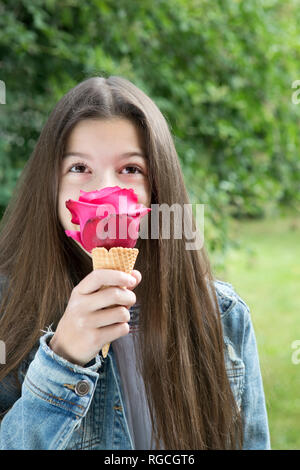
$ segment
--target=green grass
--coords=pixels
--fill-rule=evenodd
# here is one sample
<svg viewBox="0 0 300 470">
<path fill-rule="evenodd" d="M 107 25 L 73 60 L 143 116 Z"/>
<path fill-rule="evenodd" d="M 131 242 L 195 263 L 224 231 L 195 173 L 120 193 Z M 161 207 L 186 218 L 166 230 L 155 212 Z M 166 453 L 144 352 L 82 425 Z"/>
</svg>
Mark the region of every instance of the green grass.
<svg viewBox="0 0 300 470">
<path fill-rule="evenodd" d="M 226 268 L 222 271 L 214 271 L 215 276 L 220 279 L 231 283 L 237 292 L 249 306 L 257 340 L 265 392 L 271 438 L 272 449 L 300 449 L 300 364 L 292 363 L 292 355 L 294 351 L 291 346 L 294 340 L 300 340 L 300 221 L 299 214 L 276 214 L 265 219 L 256 221 L 231 221 L 230 226 L 230 237 L 240 246 L 229 250 L 226 259 Z M 296 357 L 300 358 L 300 352 Z"/>
</svg>

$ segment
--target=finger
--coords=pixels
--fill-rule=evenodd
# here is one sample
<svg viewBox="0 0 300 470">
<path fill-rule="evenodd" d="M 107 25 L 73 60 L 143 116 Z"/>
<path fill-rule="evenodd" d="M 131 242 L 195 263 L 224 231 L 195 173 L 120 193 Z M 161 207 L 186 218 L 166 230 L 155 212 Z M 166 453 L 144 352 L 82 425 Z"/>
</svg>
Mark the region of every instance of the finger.
<svg viewBox="0 0 300 470">
<path fill-rule="evenodd" d="M 128 309 L 124 306 L 116 306 L 118 307 L 102 309 L 99 311 L 94 312 L 90 315 L 90 319 L 88 321 L 89 325 L 88 326 L 92 328 L 98 328 L 107 326 L 119 323 L 130 322 L 130 313 Z"/>
<path fill-rule="evenodd" d="M 99 328 L 99 343 L 103 342 L 102 343 L 102 347 L 105 344 L 110 343 L 123 336 L 127 335 L 129 332 L 129 324 L 125 322 L 123 323 L 119 323 L 101 328 Z"/>
<path fill-rule="evenodd" d="M 114 286 L 110 286 L 103 289 L 90 295 L 88 299 L 88 306 L 87 304 L 88 311 L 92 312 L 114 306 L 126 306 L 126 307 L 134 305 L 136 302 L 136 297 L 135 293 L 128 289 L 123 287 Z"/>
<path fill-rule="evenodd" d="M 135 285 L 131 287 L 131 286 L 126 287 L 131 290 L 132 289 L 133 289 L 141 282 L 142 278 L 142 277 L 141 273 L 137 270 L 133 270 L 130 275 L 134 277 L 136 281 Z"/>
<path fill-rule="evenodd" d="M 89 294 L 99 290 L 103 286 L 134 286 L 136 281 L 134 277 L 124 272 L 116 270 L 108 269 L 96 269 L 87 275 L 74 289 L 80 294 Z"/>
<path fill-rule="evenodd" d="M 131 273 L 131 275 L 135 277 L 138 281 L 139 283 L 142 279 L 142 275 L 141 272 L 137 270 L 133 270 Z"/>
</svg>

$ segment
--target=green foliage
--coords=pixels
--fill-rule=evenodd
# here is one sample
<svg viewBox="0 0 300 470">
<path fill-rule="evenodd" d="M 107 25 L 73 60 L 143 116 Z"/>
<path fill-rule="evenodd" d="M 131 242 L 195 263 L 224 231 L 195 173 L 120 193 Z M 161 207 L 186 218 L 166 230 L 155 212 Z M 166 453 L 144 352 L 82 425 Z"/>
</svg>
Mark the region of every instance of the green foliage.
<svg viewBox="0 0 300 470">
<path fill-rule="evenodd" d="M 209 248 L 213 251 L 225 249 L 227 241 L 226 217 L 262 217 L 269 206 L 281 203 L 292 205 L 299 204 L 299 134 L 300 108 L 291 101 L 293 81 L 297 79 L 299 9 L 295 0 L 253 0 L 249 2 L 234 0 L 221 0 L 212 2 L 208 0 L 153 0 L 133 1 L 93 0 L 86 2 L 74 0 L 3 1 L 0 6 L 0 79 L 6 83 L 6 105 L 0 105 L 0 207 L 5 208 L 21 171 L 52 108 L 64 93 L 80 81 L 90 76 L 111 74 L 124 76 L 148 93 L 161 109 L 170 126 L 192 201 L 206 204 L 205 221 Z"/>
<path fill-rule="evenodd" d="M 271 439 L 272 450 L 286 450 L 299 449 L 300 443 L 299 425 L 300 411 L 299 391 L 300 387 L 300 364 L 293 361 L 293 353 L 298 361 L 299 354 L 295 354 L 294 341 L 300 340 L 299 307 L 299 289 L 300 267 L 299 263 L 300 251 L 299 239 L 300 233 L 300 222 L 299 213 L 284 209 L 283 213 L 277 208 L 272 215 L 260 220 L 230 220 L 229 233 L 235 242 L 235 247 L 228 251 L 224 270 L 217 271 L 217 278 L 231 283 L 249 307 L 257 342 L 266 401 Z"/>
</svg>

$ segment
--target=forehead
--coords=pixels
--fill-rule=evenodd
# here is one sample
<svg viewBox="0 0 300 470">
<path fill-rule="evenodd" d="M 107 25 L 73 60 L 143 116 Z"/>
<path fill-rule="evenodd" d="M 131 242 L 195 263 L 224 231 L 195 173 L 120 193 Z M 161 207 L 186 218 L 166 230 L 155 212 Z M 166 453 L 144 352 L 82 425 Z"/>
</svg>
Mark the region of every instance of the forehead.
<svg viewBox="0 0 300 470">
<path fill-rule="evenodd" d="M 78 152 L 83 147 L 96 145 L 102 147 L 118 148 L 123 149 L 123 145 L 133 145 L 142 149 L 144 146 L 143 136 L 140 128 L 129 120 L 122 118 L 115 118 L 113 119 L 88 119 L 78 122 L 71 132 L 67 141 L 67 149 L 71 149 Z"/>
</svg>

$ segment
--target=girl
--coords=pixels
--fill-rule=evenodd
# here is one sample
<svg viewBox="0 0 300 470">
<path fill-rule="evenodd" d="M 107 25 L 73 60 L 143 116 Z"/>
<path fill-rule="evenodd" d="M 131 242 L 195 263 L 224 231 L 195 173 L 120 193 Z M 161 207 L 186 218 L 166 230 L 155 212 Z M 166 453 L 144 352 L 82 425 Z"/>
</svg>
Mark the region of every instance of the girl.
<svg viewBox="0 0 300 470">
<path fill-rule="evenodd" d="M 91 256 L 64 233 L 66 229 L 79 229 L 70 222 L 71 216 L 64 204 L 67 199 L 78 199 L 80 190 L 90 191 L 116 185 L 136 190 L 139 202 L 149 207 L 153 204 L 188 204 L 189 200 L 175 147 L 166 121 L 154 102 L 128 80 L 117 76 L 89 78 L 69 91 L 57 104 L 42 131 L 34 151 L 26 165 L 0 225 L 0 271 L 2 278 L 0 321 L 0 335 L 6 346 L 6 364 L 0 366 L 0 406 L 2 414 L 0 433 L 0 449 L 268 449 L 270 445 L 265 401 L 255 336 L 248 307 L 229 284 L 213 279 L 205 249 L 186 251 L 184 239 L 140 239 L 136 245 L 140 251 L 132 277 L 113 270 L 92 270 Z M 102 346 L 112 341 L 108 356 L 104 359 L 100 353 Z M 100 291 L 101 286 L 112 286 Z"/>
</svg>

